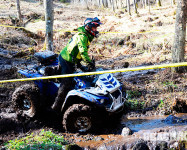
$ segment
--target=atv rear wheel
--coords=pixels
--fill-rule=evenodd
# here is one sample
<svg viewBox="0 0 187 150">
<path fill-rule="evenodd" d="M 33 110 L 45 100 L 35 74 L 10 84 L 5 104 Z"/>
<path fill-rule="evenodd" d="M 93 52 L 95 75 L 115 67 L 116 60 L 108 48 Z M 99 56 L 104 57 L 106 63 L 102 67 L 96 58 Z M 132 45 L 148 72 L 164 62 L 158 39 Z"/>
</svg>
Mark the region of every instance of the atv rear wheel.
<svg viewBox="0 0 187 150">
<path fill-rule="evenodd" d="M 66 131 L 74 133 L 78 132 L 80 133 L 84 133 L 92 131 L 95 127 L 96 123 L 96 113 L 92 110 L 90 106 L 82 104 L 75 104 L 68 108 L 64 114 L 63 120 L 62 122 L 63 126 Z"/>
<path fill-rule="evenodd" d="M 13 104 L 15 109 L 22 113 L 23 114 L 25 114 L 30 117 L 34 117 L 37 113 L 38 112 L 40 107 L 39 100 L 39 90 L 37 86 L 33 85 L 26 84 L 19 87 L 13 92 L 12 99 Z"/>
</svg>

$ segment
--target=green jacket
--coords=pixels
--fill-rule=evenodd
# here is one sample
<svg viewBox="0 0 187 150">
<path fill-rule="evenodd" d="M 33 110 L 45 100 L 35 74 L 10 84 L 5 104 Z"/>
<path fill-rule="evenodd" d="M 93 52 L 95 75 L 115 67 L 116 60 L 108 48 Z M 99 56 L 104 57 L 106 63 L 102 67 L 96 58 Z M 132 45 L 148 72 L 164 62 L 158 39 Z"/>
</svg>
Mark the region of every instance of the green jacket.
<svg viewBox="0 0 187 150">
<path fill-rule="evenodd" d="M 77 33 L 69 40 L 67 45 L 66 46 L 60 53 L 60 54 L 62 57 L 64 59 L 69 62 L 73 63 L 77 63 L 78 61 L 82 60 L 87 63 L 87 62 L 91 62 L 91 60 L 89 56 L 88 55 L 88 46 L 89 46 L 91 41 L 93 40 L 94 36 L 90 35 L 85 29 L 84 26 L 78 28 L 78 33 Z"/>
</svg>

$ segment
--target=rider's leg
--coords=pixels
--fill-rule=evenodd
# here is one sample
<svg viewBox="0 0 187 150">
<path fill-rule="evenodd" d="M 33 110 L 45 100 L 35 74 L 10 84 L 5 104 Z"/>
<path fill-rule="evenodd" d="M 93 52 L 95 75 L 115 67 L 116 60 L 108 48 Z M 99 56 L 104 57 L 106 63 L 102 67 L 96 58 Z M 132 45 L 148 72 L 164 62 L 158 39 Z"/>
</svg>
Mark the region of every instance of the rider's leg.
<svg viewBox="0 0 187 150">
<path fill-rule="evenodd" d="M 68 92 L 71 90 L 72 86 L 72 78 L 62 78 L 61 80 L 61 84 L 59 88 L 57 96 L 53 105 L 52 108 L 53 109 L 57 111 L 60 111 L 63 103 Z M 61 74 L 72 74 L 74 72 L 75 68 L 74 69 L 74 64 L 68 62 L 61 58 L 63 57 L 59 56 L 59 63 L 61 70 Z"/>
<path fill-rule="evenodd" d="M 62 105 L 65 99 L 67 94 L 72 88 L 72 83 L 71 79 L 67 79 L 69 78 L 65 79 L 61 79 L 61 83 L 62 82 L 58 90 L 58 93 L 56 99 L 55 97 L 55 101 L 52 107 L 53 110 L 60 112 Z"/>
</svg>

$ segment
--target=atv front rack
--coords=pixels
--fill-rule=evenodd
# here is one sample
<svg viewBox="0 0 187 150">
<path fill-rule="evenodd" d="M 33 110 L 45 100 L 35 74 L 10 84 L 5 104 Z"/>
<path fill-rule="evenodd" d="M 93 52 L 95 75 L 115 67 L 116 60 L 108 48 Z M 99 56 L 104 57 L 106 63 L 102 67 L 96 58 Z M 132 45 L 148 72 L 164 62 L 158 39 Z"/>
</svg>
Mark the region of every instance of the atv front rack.
<svg viewBox="0 0 187 150">
<path fill-rule="evenodd" d="M 109 109 L 107 109 L 107 111 L 112 112 L 114 112 L 120 109 L 121 108 L 123 108 L 125 101 L 126 100 L 122 97 L 122 93 L 120 89 L 116 90 L 115 92 L 111 93 L 109 93 L 110 98 L 112 99 L 112 103 Z"/>
</svg>

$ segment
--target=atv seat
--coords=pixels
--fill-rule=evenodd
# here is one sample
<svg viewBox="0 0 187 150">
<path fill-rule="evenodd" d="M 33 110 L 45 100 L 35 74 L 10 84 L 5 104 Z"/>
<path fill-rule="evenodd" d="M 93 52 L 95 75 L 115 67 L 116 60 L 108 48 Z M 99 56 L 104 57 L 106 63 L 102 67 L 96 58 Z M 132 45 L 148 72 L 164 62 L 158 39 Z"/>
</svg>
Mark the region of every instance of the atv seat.
<svg viewBox="0 0 187 150">
<path fill-rule="evenodd" d="M 61 69 L 59 65 L 55 66 L 49 66 L 45 67 L 43 75 L 47 76 L 60 75 L 61 71 Z M 54 79 L 50 79 L 50 81 L 57 82 L 59 83 L 60 81 L 60 79 L 58 78 Z"/>
</svg>

